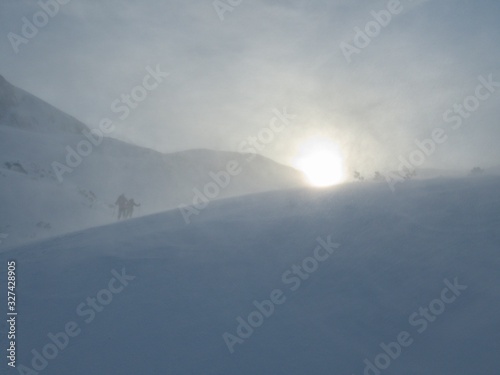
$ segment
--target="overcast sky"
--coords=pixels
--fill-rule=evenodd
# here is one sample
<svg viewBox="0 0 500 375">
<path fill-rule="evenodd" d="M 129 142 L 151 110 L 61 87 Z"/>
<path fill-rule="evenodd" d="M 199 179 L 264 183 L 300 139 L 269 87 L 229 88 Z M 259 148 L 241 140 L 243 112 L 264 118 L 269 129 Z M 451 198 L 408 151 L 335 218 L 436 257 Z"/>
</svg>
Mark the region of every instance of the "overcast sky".
<svg viewBox="0 0 500 375">
<path fill-rule="evenodd" d="M 170 74 L 124 121 L 119 121 L 113 136 L 166 152 L 195 148 L 237 150 L 240 142 L 269 124 L 275 108 L 287 110 L 297 118 L 263 150 L 261 154 L 289 164 L 303 141 L 312 136 L 327 136 L 337 143 L 351 168 L 365 170 L 396 168 L 399 158 L 415 150 L 415 139 L 428 138 L 435 128 L 445 128 L 448 138 L 426 162 L 426 167 L 489 166 L 500 160 L 500 88 L 487 99 L 479 101 L 479 107 L 455 130 L 443 120 L 443 114 L 474 93 L 481 75 L 500 82 L 500 1 L 401 0 L 400 10 L 366 47 L 351 55 L 349 64 L 340 46 L 344 42 L 354 46 L 355 27 L 363 28 L 374 18 L 371 12 L 386 9 L 390 1 L 298 0 L 243 1 L 220 18 L 211 1 L 121 0 L 71 0 L 26 44 L 20 44 L 16 54 L 7 35 L 12 32 L 22 36 L 23 16 L 30 20 L 42 8 L 34 1 L 3 1 L 0 6 L 1 52 L 1 74 L 12 83 L 36 95 L 93 127 L 104 117 L 117 118 L 110 108 L 112 102 L 142 82 L 147 66 L 159 67 Z"/>
</svg>

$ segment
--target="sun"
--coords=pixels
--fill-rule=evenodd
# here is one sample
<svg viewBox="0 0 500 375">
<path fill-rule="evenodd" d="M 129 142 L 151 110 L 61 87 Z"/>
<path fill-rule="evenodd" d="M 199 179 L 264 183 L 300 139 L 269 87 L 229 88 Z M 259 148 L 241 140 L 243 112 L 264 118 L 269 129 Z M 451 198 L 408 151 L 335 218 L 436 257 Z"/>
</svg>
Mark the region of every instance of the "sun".
<svg viewBox="0 0 500 375">
<path fill-rule="evenodd" d="M 344 172 L 344 164 L 342 156 L 337 145 L 333 142 L 326 138 L 315 138 L 307 141 L 302 144 L 295 162 L 295 167 L 303 172 L 311 185 L 318 187 L 325 187 L 335 185 L 341 183 L 345 179 Z"/>
</svg>

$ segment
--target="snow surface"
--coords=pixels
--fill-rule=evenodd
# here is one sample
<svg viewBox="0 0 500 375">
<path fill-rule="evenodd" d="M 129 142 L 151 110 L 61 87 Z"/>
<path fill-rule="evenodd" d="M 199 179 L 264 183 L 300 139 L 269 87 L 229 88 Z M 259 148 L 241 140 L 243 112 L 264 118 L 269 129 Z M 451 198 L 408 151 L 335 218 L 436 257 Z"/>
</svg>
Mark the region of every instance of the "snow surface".
<svg viewBox="0 0 500 375">
<path fill-rule="evenodd" d="M 155 374 L 205 374 L 220 375 L 363 374 L 365 357 L 372 361 L 382 350 L 379 344 L 395 341 L 399 333 L 407 330 L 414 342 L 380 374 L 409 375 L 498 375 L 500 343 L 500 257 L 500 178 L 492 175 L 472 178 L 408 181 L 392 193 L 385 183 L 349 184 L 326 190 L 302 189 L 264 193 L 214 202 L 188 226 L 176 210 L 83 231 L 18 248 L 4 250 L 0 255 L 2 268 L 10 258 L 16 260 L 18 267 L 18 365 L 31 366 L 32 349 L 39 351 L 50 341 L 47 334 L 62 331 L 68 322 L 74 321 L 82 331 L 39 373 L 56 375 Z M 274 289 L 281 289 L 286 299 L 262 325 L 231 354 L 223 339 L 224 332 L 236 334 L 238 316 L 245 318 L 254 310 L 253 301 L 267 300 Z M 313 254 L 319 236 L 325 240 L 328 235 L 341 246 L 294 292 L 282 280 L 283 273 Z M 88 324 L 76 312 L 77 306 L 108 286 L 113 270 L 123 270 L 136 277 Z M 441 296 L 445 278 L 452 282 L 456 279 L 467 287 L 421 334 L 409 322 L 409 316 Z M 2 363 L 2 373 L 15 374 L 20 372 L 7 368 Z"/>
</svg>

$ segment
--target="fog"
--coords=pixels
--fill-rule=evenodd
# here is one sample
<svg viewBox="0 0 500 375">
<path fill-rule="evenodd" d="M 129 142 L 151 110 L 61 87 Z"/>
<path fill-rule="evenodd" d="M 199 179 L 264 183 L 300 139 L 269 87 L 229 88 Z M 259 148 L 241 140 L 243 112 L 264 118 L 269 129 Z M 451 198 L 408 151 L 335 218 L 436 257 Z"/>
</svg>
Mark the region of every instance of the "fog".
<svg viewBox="0 0 500 375">
<path fill-rule="evenodd" d="M 8 33 L 22 36 L 23 16 L 30 20 L 41 7 L 33 1 L 3 3 L 0 17 L 2 64 L 1 73 L 11 82 L 76 117 L 91 127 L 97 127 L 101 119 L 117 115 L 111 108 L 113 102 L 141 83 L 148 67 L 168 72 L 169 76 L 122 120 L 110 136 L 165 152 L 199 148 L 238 151 L 242 141 L 257 134 L 273 117 L 273 109 L 286 110 L 297 116 L 283 133 L 259 151 L 263 155 L 292 166 L 302 143 L 310 137 L 326 137 L 338 145 L 348 171 L 359 170 L 366 174 L 399 168 L 400 156 L 406 158 L 416 149 L 415 140 L 429 139 L 436 128 L 444 128 L 447 137 L 419 168 L 464 168 L 495 166 L 499 159 L 498 92 L 491 93 L 488 99 L 467 103 L 475 110 L 466 114 L 459 129 L 453 129 L 454 121 L 444 121 L 443 114 L 475 93 L 480 76 L 500 82 L 498 41 L 500 5 L 497 1 L 401 1 L 397 9 L 364 48 L 356 47 L 356 27 L 365 32 L 367 24 L 375 19 L 373 14 L 388 9 L 390 1 L 245 1 L 218 13 L 212 2 L 132 1 L 71 1 L 65 4 L 34 37 L 14 48 Z M 345 54 L 346 44 L 358 49 L 356 53 Z"/>
</svg>

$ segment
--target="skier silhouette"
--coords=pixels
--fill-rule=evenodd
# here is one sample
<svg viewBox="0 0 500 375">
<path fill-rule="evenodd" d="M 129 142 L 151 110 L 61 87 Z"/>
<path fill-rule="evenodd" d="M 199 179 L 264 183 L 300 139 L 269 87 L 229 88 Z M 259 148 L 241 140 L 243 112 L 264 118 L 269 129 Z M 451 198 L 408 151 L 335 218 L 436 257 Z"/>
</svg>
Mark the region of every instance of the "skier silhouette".
<svg viewBox="0 0 500 375">
<path fill-rule="evenodd" d="M 123 193 L 117 198 L 117 199 L 115 203 L 118 207 L 118 220 L 119 220 L 126 217 L 127 210 L 127 206 L 128 200 Z"/>
<path fill-rule="evenodd" d="M 126 206 L 125 209 L 125 218 L 131 218 L 133 215 L 134 207 L 138 207 L 141 205 L 137 203 L 136 203 L 132 197 L 131 199 L 127 200 Z"/>
</svg>

